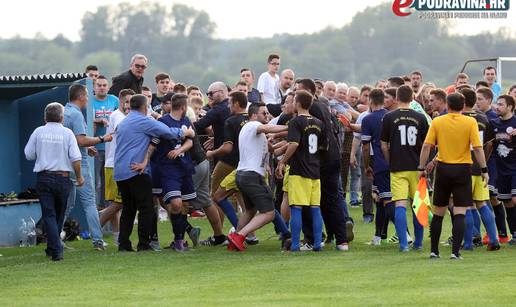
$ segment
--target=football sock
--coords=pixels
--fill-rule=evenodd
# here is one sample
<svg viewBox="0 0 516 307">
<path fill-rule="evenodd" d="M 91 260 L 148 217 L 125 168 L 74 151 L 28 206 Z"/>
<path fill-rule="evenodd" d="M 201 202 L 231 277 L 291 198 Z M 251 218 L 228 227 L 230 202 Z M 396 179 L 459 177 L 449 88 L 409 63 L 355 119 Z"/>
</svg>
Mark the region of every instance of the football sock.
<svg viewBox="0 0 516 307">
<path fill-rule="evenodd" d="M 291 216 L 290 223 L 291 227 L 292 239 L 291 250 L 294 251 L 299 251 L 300 245 L 299 247 L 300 241 L 300 235 L 302 224 L 302 218 L 301 216 L 302 212 L 301 208 L 297 207 L 291 207 Z"/>
<path fill-rule="evenodd" d="M 382 237 L 383 227 L 385 219 L 385 210 L 384 206 L 382 202 L 377 202 L 376 205 L 376 210 L 375 229 L 375 236 L 380 237 Z"/>
<path fill-rule="evenodd" d="M 182 240 L 184 239 L 185 225 L 186 219 L 183 218 L 184 215 L 180 213 L 181 214 L 171 214 L 170 217 L 171 222 L 174 235 L 174 241 Z"/>
<path fill-rule="evenodd" d="M 475 207 L 474 209 L 472 209 L 473 226 L 473 237 L 481 237 L 480 226 L 481 221 L 480 220 L 480 216 L 478 211 Z"/>
<path fill-rule="evenodd" d="M 320 207 L 316 206 L 318 207 L 311 207 L 312 219 L 313 232 L 314 240 L 314 247 L 313 245 L 314 250 L 320 250 L 321 248 L 322 236 L 322 231 L 323 223 L 321 214 Z"/>
<path fill-rule="evenodd" d="M 455 255 L 459 255 L 459 252 L 463 238 L 464 238 L 465 226 L 465 215 L 463 214 L 456 214 L 454 218 L 454 220 L 452 230 L 453 241 L 452 248 L 452 253 Z"/>
<path fill-rule="evenodd" d="M 424 234 L 424 228 L 419 222 L 417 219 L 417 218 L 413 211 L 413 218 L 414 236 L 415 236 L 413 245 L 418 248 L 421 247 L 422 247 Z"/>
<path fill-rule="evenodd" d="M 473 241 L 472 243 L 473 238 L 474 226 L 473 213 L 471 209 L 466 210 L 465 220 L 465 224 L 464 241 L 464 249 L 473 249 Z M 455 231 L 453 231 L 454 244 L 455 246 Z M 455 228 L 455 224 L 453 226 L 454 230 Z"/>
<path fill-rule="evenodd" d="M 407 249 L 408 247 L 407 237 L 406 232 L 407 227 L 406 212 L 406 208 L 401 206 L 397 206 L 399 207 L 395 207 L 395 219 L 394 217 L 396 233 L 399 239 L 399 243 L 400 249 Z"/>
<path fill-rule="evenodd" d="M 394 202 L 390 202 L 385 205 L 386 215 L 387 219 L 386 222 L 391 221 L 394 225 L 395 221 L 395 207 Z"/>
<path fill-rule="evenodd" d="M 482 220 L 483 223 L 486 229 L 487 233 L 489 237 L 489 243 L 492 244 L 497 241 L 498 241 L 497 236 L 497 231 L 495 223 L 494 215 L 493 214 L 489 208 L 489 206 L 483 206 L 478 210 L 481 216 Z"/>
<path fill-rule="evenodd" d="M 507 235 L 506 221 L 505 210 L 504 205 L 500 203 L 500 204 L 493 206 L 493 210 L 495 215 L 495 220 L 497 228 L 498 234 L 498 235 L 502 237 L 506 237 Z"/>
<path fill-rule="evenodd" d="M 275 210 L 275 216 L 273 220 L 273 223 L 274 225 L 278 230 L 281 235 L 285 235 L 289 233 L 289 231 L 286 225 L 286 224 L 278 210 Z"/>
<path fill-rule="evenodd" d="M 218 206 L 222 209 L 224 213 L 229 220 L 233 227 L 236 229 L 238 225 L 238 218 L 236 214 L 236 212 L 231 203 L 227 198 L 224 198 L 224 199 L 217 202 Z"/>
<path fill-rule="evenodd" d="M 507 207 L 505 208 L 507 215 L 506 220 L 507 218 L 507 223 L 509 226 L 510 234 L 514 237 L 516 229 L 515 228 L 516 211 L 515 210 L 516 208 L 512 207 L 508 208 Z"/>
<path fill-rule="evenodd" d="M 438 255 L 439 253 L 439 242 L 441 234 L 443 218 L 443 216 L 433 215 L 433 216 L 430 227 L 431 245 L 431 252 L 432 252 Z"/>
</svg>

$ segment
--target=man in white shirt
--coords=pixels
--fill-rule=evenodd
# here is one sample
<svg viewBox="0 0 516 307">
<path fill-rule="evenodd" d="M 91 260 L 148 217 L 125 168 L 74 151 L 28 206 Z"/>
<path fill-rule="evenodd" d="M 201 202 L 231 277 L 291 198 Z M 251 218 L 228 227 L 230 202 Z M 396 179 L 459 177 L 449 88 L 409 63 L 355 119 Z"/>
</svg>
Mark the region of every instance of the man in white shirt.
<svg viewBox="0 0 516 307">
<path fill-rule="evenodd" d="M 113 176 L 116 145 L 116 128 L 125 118 L 130 109 L 130 99 L 136 93 L 130 89 L 122 89 L 119 94 L 119 102 L 118 109 L 111 113 L 109 117 L 109 124 L 107 128 L 107 133 L 113 135 L 113 141 L 106 144 L 106 158 L 104 171 L 105 175 L 105 187 L 104 196 L 105 200 L 111 203 L 109 206 L 100 212 L 100 223 L 102 227 L 107 221 L 111 221 L 114 243 L 118 246 L 119 224 L 119 213 L 122 208 L 122 199 L 115 180 Z"/>
<path fill-rule="evenodd" d="M 47 105 L 45 109 L 45 126 L 38 127 L 32 134 L 24 150 L 27 160 L 36 160 L 34 170 L 37 175 L 37 183 L 36 188 L 39 196 L 43 219 L 47 233 L 47 245 L 46 254 L 54 261 L 63 260 L 63 248 L 60 238 L 68 197 L 71 189 L 72 183 L 69 177 L 73 170 L 77 177 L 77 186 L 83 185 L 84 179 L 81 173 L 81 153 L 74 134 L 71 130 L 62 125 L 64 118 L 64 107 L 60 104 L 55 102 Z"/>
<path fill-rule="evenodd" d="M 279 86 L 279 78 L 278 73 L 280 66 L 280 59 L 279 55 L 275 54 L 271 54 L 268 58 L 268 71 L 261 74 L 258 80 L 257 87 L 258 91 L 260 92 L 262 97 L 262 101 L 266 104 L 270 113 L 271 109 L 280 109 L 281 97 Z"/>
<path fill-rule="evenodd" d="M 250 105 L 248 112 L 250 121 L 243 126 L 239 134 L 239 162 L 236 175 L 236 183 L 244 199 L 246 210 L 239 220 L 237 231 L 228 235 L 230 242 L 230 246 L 235 248 L 240 251 L 245 249 L 244 243 L 248 234 L 255 231 L 273 220 L 275 216 L 275 210 L 272 192 L 266 182 L 265 177 L 268 159 L 268 142 L 265 134 L 270 133 L 275 133 L 287 130 L 287 126 L 266 125 L 268 112 L 264 103 Z M 256 215 L 257 211 L 261 213 Z"/>
</svg>

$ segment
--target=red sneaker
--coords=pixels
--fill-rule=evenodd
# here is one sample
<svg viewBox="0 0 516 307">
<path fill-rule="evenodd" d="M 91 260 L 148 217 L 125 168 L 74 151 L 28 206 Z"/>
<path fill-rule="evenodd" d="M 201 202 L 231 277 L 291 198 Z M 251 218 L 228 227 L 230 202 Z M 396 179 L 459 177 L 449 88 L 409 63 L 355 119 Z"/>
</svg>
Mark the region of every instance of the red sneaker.
<svg viewBox="0 0 516 307">
<path fill-rule="evenodd" d="M 232 244 L 231 240 L 227 246 L 227 250 L 230 251 L 238 251 L 233 243 Z"/>
<path fill-rule="evenodd" d="M 191 212 L 190 216 L 193 218 L 202 218 L 206 216 L 205 213 L 199 210 L 195 210 Z"/>
<path fill-rule="evenodd" d="M 245 240 L 245 236 L 241 235 L 236 232 L 233 233 L 230 233 L 228 236 L 229 241 L 231 242 L 238 251 L 244 251 L 245 249 L 245 243 L 244 245 Z"/>
<path fill-rule="evenodd" d="M 487 234 L 483 237 L 482 242 L 483 245 L 488 245 L 489 243 L 489 236 Z"/>
<path fill-rule="evenodd" d="M 504 244 L 508 243 L 510 239 L 509 240 L 509 236 L 504 236 L 506 237 L 499 236 L 499 242 L 500 244 Z"/>
</svg>

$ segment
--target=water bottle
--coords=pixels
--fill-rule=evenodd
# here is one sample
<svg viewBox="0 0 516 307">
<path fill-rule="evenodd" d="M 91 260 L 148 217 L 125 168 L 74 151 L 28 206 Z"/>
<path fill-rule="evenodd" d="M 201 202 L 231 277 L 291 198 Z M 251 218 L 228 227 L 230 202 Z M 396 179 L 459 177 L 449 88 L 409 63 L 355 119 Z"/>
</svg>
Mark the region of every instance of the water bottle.
<svg viewBox="0 0 516 307">
<path fill-rule="evenodd" d="M 21 219 L 20 226 L 18 227 L 19 241 L 19 246 L 22 247 L 26 247 L 27 245 L 27 224 L 25 220 L 26 219 Z"/>
<path fill-rule="evenodd" d="M 36 228 L 36 224 L 32 217 L 29 217 L 27 220 L 26 225 L 27 223 L 27 247 L 36 246 L 37 241 Z"/>
</svg>

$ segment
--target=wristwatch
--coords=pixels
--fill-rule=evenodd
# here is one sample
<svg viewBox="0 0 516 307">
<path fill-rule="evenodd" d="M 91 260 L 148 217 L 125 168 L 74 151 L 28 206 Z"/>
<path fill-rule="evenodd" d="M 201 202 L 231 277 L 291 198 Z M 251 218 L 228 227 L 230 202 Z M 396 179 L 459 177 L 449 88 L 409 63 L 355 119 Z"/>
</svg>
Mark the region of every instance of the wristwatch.
<svg viewBox="0 0 516 307">
<path fill-rule="evenodd" d="M 100 143 L 104 143 L 104 137 L 102 136 L 98 136 L 98 137 L 100 141 Z"/>
</svg>

